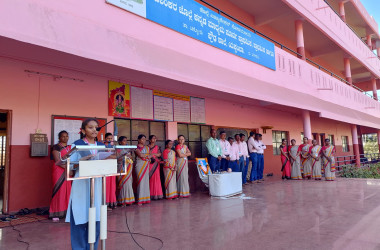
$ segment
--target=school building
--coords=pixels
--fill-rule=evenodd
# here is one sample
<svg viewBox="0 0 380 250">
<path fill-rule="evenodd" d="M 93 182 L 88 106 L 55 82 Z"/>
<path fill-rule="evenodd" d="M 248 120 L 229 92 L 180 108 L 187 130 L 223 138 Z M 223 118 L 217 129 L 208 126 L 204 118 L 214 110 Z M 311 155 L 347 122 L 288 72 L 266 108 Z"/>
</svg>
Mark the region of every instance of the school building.
<svg viewBox="0 0 380 250">
<path fill-rule="evenodd" d="M 205 142 L 209 137 L 210 127 L 227 131 L 228 135 L 253 131 L 260 132 L 266 145 L 264 173 L 280 174 L 281 165 L 278 147 L 282 138 L 296 139 L 299 146 L 302 136 L 317 139 L 320 144 L 326 138 L 330 138 L 337 149 L 337 156 L 354 155 L 357 163 L 364 152 L 361 139 L 364 134 L 380 134 L 380 104 L 377 96 L 380 74 L 380 37 L 377 24 L 358 0 L 267 0 L 263 1 L 255 0 L 85 0 L 81 1 L 5 0 L 0 2 L 0 147 L 2 211 L 6 214 L 25 208 L 48 207 L 51 199 L 51 170 L 50 147 L 57 142 L 56 134 L 62 129 L 68 130 L 71 139 L 78 138 L 80 120 L 86 117 L 97 117 L 103 124 L 114 119 L 99 135 L 99 139 L 107 132 L 127 136 L 131 143 L 136 143 L 138 134 L 155 134 L 161 144 L 167 139 L 175 139 L 180 134 L 184 135 L 193 154 L 192 158 L 206 156 Z M 109 101 L 113 89 L 122 95 L 125 114 L 113 116 L 110 110 L 116 99 Z M 201 186 L 196 170 L 190 166 L 192 192 Z"/>
</svg>

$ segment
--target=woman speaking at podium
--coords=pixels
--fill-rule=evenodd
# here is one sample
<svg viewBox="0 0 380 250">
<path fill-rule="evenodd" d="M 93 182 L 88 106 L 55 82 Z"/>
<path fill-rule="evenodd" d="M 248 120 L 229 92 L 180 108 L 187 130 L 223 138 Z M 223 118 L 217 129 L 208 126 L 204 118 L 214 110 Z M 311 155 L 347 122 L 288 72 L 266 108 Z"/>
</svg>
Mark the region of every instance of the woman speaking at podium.
<svg viewBox="0 0 380 250">
<path fill-rule="evenodd" d="M 89 249 L 88 238 L 88 224 L 90 201 L 90 179 L 84 179 L 82 180 L 75 180 L 72 182 L 72 186 L 69 204 L 66 218 L 66 222 L 70 222 L 71 234 L 71 244 L 73 250 L 80 249 Z M 83 145 L 100 146 L 105 144 L 96 141 L 98 133 L 97 129 L 98 125 L 98 121 L 92 117 L 83 121 L 81 128 L 81 139 L 74 142 L 72 148 L 76 145 Z M 101 178 L 95 178 L 95 196 L 94 201 L 96 209 L 96 234 L 95 249 L 98 249 L 98 242 L 100 231 L 100 211 L 102 188 L 102 182 Z M 78 161 L 80 156 L 82 158 L 91 156 L 97 153 L 92 150 L 87 152 L 81 152 L 81 155 L 77 154 L 72 155 L 70 159 L 73 161 Z M 75 172 L 75 176 L 79 175 Z"/>
</svg>

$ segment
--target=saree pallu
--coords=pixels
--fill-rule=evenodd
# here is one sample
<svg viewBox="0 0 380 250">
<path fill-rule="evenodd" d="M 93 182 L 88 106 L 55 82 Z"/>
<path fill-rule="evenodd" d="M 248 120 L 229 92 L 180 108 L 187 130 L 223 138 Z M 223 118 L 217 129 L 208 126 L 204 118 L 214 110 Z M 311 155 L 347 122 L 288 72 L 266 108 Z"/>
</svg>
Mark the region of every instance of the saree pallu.
<svg viewBox="0 0 380 250">
<path fill-rule="evenodd" d="M 320 161 L 317 161 L 313 158 L 311 158 L 312 170 L 312 178 L 314 178 L 317 180 L 321 180 L 322 178 L 322 166 L 321 159 L 318 160 Z M 320 146 L 316 146 L 311 149 L 311 153 L 314 157 L 318 157 L 320 156 L 320 152 L 321 148 Z"/>
<path fill-rule="evenodd" d="M 160 176 L 159 159 L 156 157 L 154 157 L 155 161 L 152 165 L 152 163 L 149 164 L 149 179 L 150 195 L 151 199 L 161 199 L 163 198 L 163 194 L 161 184 Z M 160 152 L 158 147 L 157 145 L 150 149 L 151 154 L 156 154 Z"/>
<path fill-rule="evenodd" d="M 291 160 L 291 179 L 296 180 L 302 180 L 301 170 L 300 165 L 300 157 L 296 157 L 298 152 L 298 147 L 296 146 L 292 146 L 294 147 L 290 147 L 289 154 L 295 158 L 297 160 Z"/>
<path fill-rule="evenodd" d="M 188 179 L 188 159 L 186 158 L 180 158 L 178 157 L 176 164 L 177 184 L 178 197 L 186 198 L 190 196 L 190 191 Z M 187 146 L 185 145 L 180 149 L 182 154 L 185 154 L 187 151 Z"/>
<path fill-rule="evenodd" d="M 290 161 L 282 154 L 281 155 L 281 159 L 282 167 L 281 172 L 282 170 L 282 177 L 285 178 L 290 179 L 291 177 L 290 165 Z M 282 148 L 284 152 L 288 152 L 288 147 L 286 146 L 284 147 L 282 147 Z"/>
<path fill-rule="evenodd" d="M 149 165 L 150 161 L 148 158 L 144 160 L 137 156 L 136 161 L 135 169 L 136 181 L 136 200 L 137 204 L 150 203 L 150 199 L 149 178 Z M 141 151 L 142 156 L 149 154 L 149 147 L 145 145 Z"/>
<path fill-rule="evenodd" d="M 177 185 L 176 180 L 176 171 L 174 171 L 170 168 L 176 167 L 175 157 L 175 153 L 173 150 L 169 150 L 171 151 L 167 153 L 167 158 L 165 153 L 164 155 L 164 159 L 165 163 L 163 171 L 164 173 L 165 179 L 165 183 L 164 181 L 166 199 L 173 199 L 178 197 Z"/>
<path fill-rule="evenodd" d="M 71 182 L 67 181 L 66 182 L 65 169 L 59 166 L 53 164 L 52 177 L 53 186 L 52 199 L 50 204 L 49 213 L 49 218 L 62 218 L 66 216 L 66 214 L 70 198 L 71 186 Z M 60 151 L 61 157 L 67 154 L 70 150 L 72 146 L 68 146 Z"/>
<path fill-rule="evenodd" d="M 117 179 L 117 203 L 120 205 L 126 205 L 133 204 L 135 200 L 132 184 L 133 183 L 132 170 L 132 164 L 128 164 L 127 167 L 127 173 L 126 175 L 118 176 Z"/>
<path fill-rule="evenodd" d="M 301 165 L 301 173 L 302 173 L 304 178 L 311 178 L 312 173 L 311 162 L 309 158 L 302 158 L 300 155 Z M 302 152 L 300 153 L 304 156 L 308 156 L 310 145 L 304 145 L 306 146 L 302 147 Z"/>
<path fill-rule="evenodd" d="M 327 157 L 331 157 L 331 163 L 325 156 L 324 159 L 324 169 L 325 177 L 326 181 L 334 181 L 335 179 L 335 159 L 332 155 L 334 148 L 334 146 L 330 146 L 325 149 L 324 153 Z"/>
<path fill-rule="evenodd" d="M 109 176 L 111 177 L 106 177 L 106 204 L 111 207 L 115 207 L 117 205 L 116 192 L 116 176 Z"/>
</svg>

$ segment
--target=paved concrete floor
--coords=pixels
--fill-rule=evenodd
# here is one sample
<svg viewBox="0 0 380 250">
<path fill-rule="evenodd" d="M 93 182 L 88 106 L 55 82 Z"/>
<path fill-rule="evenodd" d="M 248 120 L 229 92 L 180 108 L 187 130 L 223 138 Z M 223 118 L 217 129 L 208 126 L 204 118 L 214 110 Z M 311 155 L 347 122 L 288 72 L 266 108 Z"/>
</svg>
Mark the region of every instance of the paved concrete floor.
<svg viewBox="0 0 380 250">
<path fill-rule="evenodd" d="M 245 198 L 221 199 L 210 198 L 207 193 L 196 193 L 189 199 L 155 201 L 148 205 L 119 208 L 109 213 L 108 229 L 114 231 L 127 231 L 126 218 L 132 231 L 157 237 L 163 240 L 163 249 L 338 249 L 380 249 L 380 180 L 365 180 L 339 179 L 335 182 L 317 181 L 282 181 L 270 176 L 264 183 L 244 186 Z M 69 225 L 65 223 L 50 223 L 46 221 L 22 225 L 15 227 L 22 232 L 23 239 L 31 244 L 29 249 L 70 249 L 70 238 Z M 108 232 L 107 249 L 140 249 L 128 234 Z M 0 249 L 26 249 L 26 245 L 17 241 L 18 233 L 10 228 L 0 229 Z M 161 245 L 160 241 L 139 235 L 134 236 L 144 249 L 160 249 Z"/>
</svg>

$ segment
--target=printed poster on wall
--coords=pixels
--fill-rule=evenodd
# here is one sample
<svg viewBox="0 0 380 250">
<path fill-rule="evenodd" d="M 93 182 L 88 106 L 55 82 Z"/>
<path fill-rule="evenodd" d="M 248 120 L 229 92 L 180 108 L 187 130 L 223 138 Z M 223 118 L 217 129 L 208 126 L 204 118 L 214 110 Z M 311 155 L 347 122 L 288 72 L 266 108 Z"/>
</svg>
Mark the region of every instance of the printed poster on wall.
<svg viewBox="0 0 380 250">
<path fill-rule="evenodd" d="M 179 122 L 191 123 L 190 122 L 190 96 L 188 96 L 166 92 L 162 91 L 154 90 L 154 95 L 165 97 L 174 99 L 173 100 L 173 105 L 174 121 Z"/>
<path fill-rule="evenodd" d="M 143 17 L 146 17 L 146 0 L 106 0 L 107 3 L 114 5 L 120 8 L 131 12 Z"/>
<path fill-rule="evenodd" d="M 131 109 L 132 111 L 131 116 L 132 118 L 141 119 L 153 120 L 153 91 L 149 89 L 140 88 L 131 86 Z"/>
<path fill-rule="evenodd" d="M 178 122 L 181 122 L 190 123 L 190 101 L 174 99 L 174 120 Z"/>
<path fill-rule="evenodd" d="M 109 81 L 109 87 L 108 104 L 109 110 L 108 115 L 110 116 L 128 118 L 130 117 L 130 98 L 129 85 L 120 83 L 119 82 Z"/>
<path fill-rule="evenodd" d="M 53 145 L 58 143 L 59 141 L 58 135 L 60 131 L 67 131 L 69 135 L 69 140 L 67 144 L 68 145 L 72 145 L 75 141 L 80 139 L 80 130 L 83 120 L 79 119 L 75 120 L 67 119 L 54 119 L 54 132 Z"/>
<path fill-rule="evenodd" d="M 191 108 L 191 122 L 194 123 L 200 123 L 204 124 L 206 123 L 205 114 L 205 99 L 201 98 L 193 97 L 190 98 Z"/>
<path fill-rule="evenodd" d="M 171 98 L 160 96 L 154 95 L 154 120 L 165 121 L 173 121 L 173 99 Z"/>
</svg>

